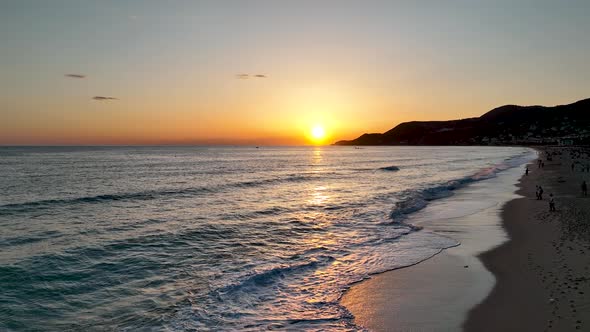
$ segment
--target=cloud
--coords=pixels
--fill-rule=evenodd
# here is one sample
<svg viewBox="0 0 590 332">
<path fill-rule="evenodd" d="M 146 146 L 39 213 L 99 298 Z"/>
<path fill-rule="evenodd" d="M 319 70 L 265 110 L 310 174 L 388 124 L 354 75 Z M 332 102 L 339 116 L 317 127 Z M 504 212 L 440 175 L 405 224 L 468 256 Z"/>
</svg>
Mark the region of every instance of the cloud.
<svg viewBox="0 0 590 332">
<path fill-rule="evenodd" d="M 99 101 L 118 100 L 118 98 L 106 96 L 95 96 L 91 99 Z"/>
<path fill-rule="evenodd" d="M 267 78 L 267 76 L 263 74 L 257 74 L 253 75 L 249 74 L 236 74 L 236 78 L 238 79 L 242 79 L 259 78 Z"/>
<path fill-rule="evenodd" d="M 64 74 L 65 77 L 81 79 L 86 77 L 86 75 L 78 74 Z"/>
</svg>

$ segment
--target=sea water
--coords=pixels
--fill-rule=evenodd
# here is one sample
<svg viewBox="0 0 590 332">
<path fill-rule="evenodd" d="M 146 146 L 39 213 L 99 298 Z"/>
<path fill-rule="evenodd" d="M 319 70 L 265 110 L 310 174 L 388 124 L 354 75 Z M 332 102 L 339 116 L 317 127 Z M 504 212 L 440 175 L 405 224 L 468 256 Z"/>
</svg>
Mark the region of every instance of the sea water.
<svg viewBox="0 0 590 332">
<path fill-rule="evenodd" d="M 458 243 L 453 237 L 410 224 L 407 217 L 436 199 L 451 196 L 454 189 L 491 177 L 507 168 L 518 167 L 535 156 L 531 149 L 516 147 L 71 147 L 5 147 L 0 151 L 0 330 L 251 330 L 274 329 L 311 330 L 356 330 L 351 314 L 338 302 L 342 294 L 351 284 L 377 273 L 418 263 Z"/>
</svg>

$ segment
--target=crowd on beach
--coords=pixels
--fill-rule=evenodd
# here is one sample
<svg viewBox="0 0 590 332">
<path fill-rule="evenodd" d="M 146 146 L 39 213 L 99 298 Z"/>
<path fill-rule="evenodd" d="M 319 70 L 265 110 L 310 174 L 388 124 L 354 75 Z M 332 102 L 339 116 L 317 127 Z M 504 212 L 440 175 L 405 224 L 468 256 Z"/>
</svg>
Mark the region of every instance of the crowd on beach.
<svg viewBox="0 0 590 332">
<path fill-rule="evenodd" d="M 587 148 L 571 148 L 567 150 L 572 161 L 571 166 L 571 171 L 575 172 L 579 171 L 583 173 L 590 173 L 590 150 Z M 537 161 L 537 168 L 540 170 L 544 169 L 545 165 L 545 161 L 553 161 L 554 157 L 561 159 L 563 152 L 561 149 L 557 150 L 549 150 L 549 149 L 542 152 L 541 157 Z M 549 212 L 556 212 L 555 203 L 555 197 L 552 192 L 549 195 Z M 580 187 L 582 196 L 587 198 L 588 194 L 588 185 L 586 180 L 582 180 Z M 541 185 L 536 185 L 536 200 L 543 200 L 543 195 L 544 191 Z M 528 165 L 525 170 L 525 176 L 529 174 Z"/>
<path fill-rule="evenodd" d="M 544 247 L 542 254 L 537 255 L 533 249 L 529 249 L 530 262 L 535 262 L 532 267 L 540 280 L 548 298 L 548 311 L 545 330 L 567 331 L 578 330 L 590 331 L 585 325 L 590 318 L 590 307 L 587 306 L 590 289 L 590 260 L 587 254 L 590 249 L 590 205 L 588 199 L 588 183 L 590 179 L 590 147 L 569 146 L 547 147 L 540 149 L 536 172 L 529 185 L 537 184 L 536 189 L 537 200 L 547 200 L 543 192 L 549 193 L 549 213 L 541 207 L 531 219 L 544 223 L 544 230 L 548 234 L 539 245 L 550 243 L 554 251 Z"/>
</svg>

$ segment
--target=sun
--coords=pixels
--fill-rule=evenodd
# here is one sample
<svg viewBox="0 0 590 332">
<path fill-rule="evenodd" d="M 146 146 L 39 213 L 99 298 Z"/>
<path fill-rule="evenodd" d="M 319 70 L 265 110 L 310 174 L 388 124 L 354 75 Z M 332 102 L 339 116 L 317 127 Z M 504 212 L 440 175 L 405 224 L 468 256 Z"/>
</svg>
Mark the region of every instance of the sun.
<svg viewBox="0 0 590 332">
<path fill-rule="evenodd" d="M 326 135 L 326 133 L 324 129 L 321 125 L 315 125 L 311 130 L 311 139 L 317 143 L 321 142 L 325 137 Z"/>
</svg>

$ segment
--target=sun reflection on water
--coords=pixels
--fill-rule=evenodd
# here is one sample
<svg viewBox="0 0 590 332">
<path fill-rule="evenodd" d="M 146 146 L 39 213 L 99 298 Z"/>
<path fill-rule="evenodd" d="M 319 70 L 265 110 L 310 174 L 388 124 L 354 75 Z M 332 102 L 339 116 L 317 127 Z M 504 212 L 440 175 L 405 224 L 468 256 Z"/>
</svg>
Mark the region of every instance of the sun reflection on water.
<svg viewBox="0 0 590 332">
<path fill-rule="evenodd" d="M 314 165 L 322 162 L 323 160 L 322 152 L 322 148 L 320 147 L 316 147 L 313 149 L 312 158 L 312 164 L 314 164 Z"/>
<path fill-rule="evenodd" d="M 331 197 L 328 192 L 328 187 L 324 186 L 317 186 L 312 189 L 310 200 L 309 198 L 307 202 L 307 203 L 314 206 L 323 205 L 327 203 Z"/>
</svg>

